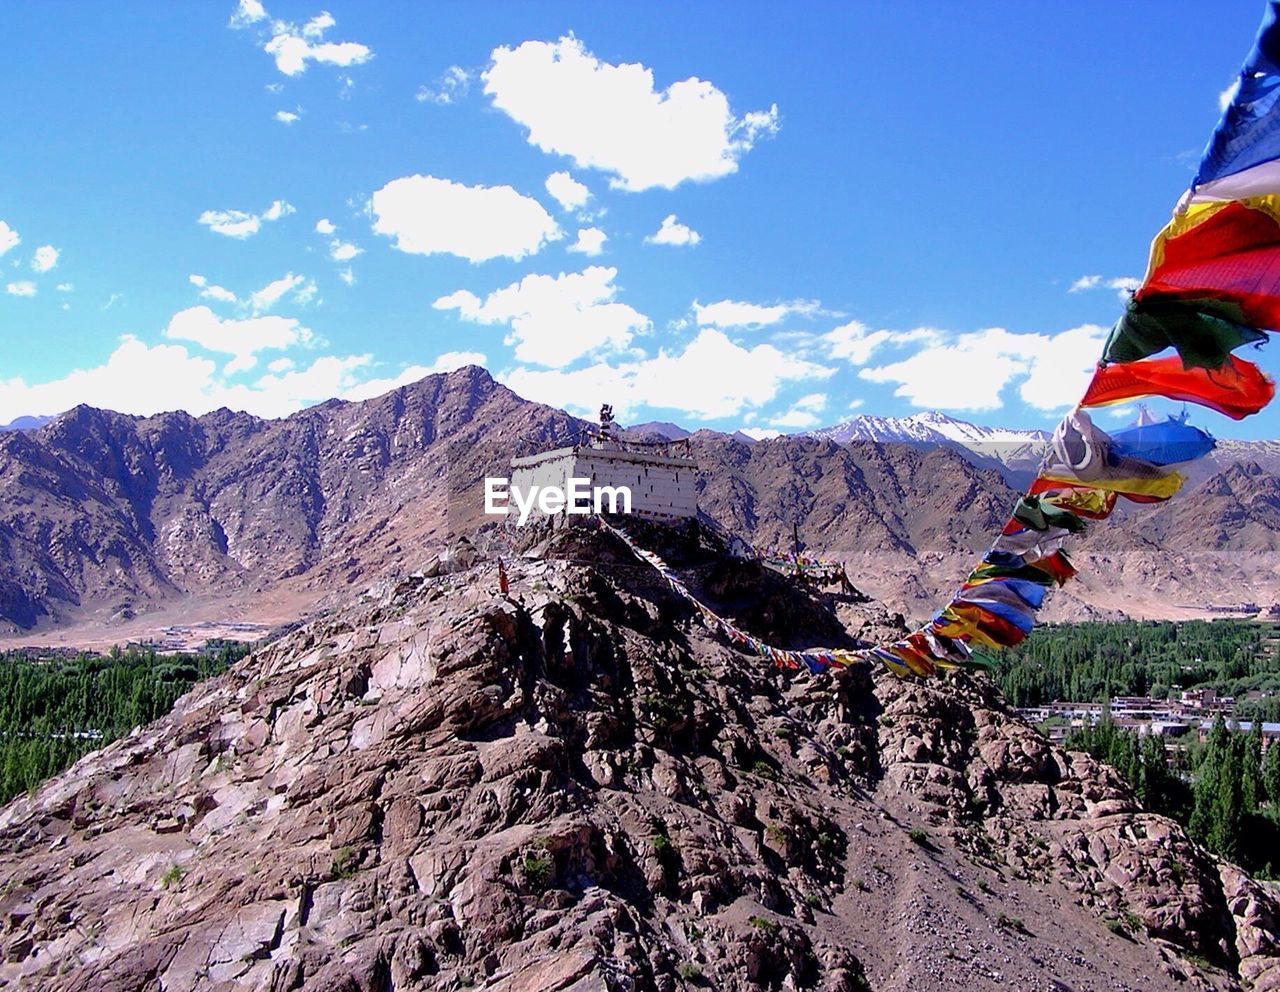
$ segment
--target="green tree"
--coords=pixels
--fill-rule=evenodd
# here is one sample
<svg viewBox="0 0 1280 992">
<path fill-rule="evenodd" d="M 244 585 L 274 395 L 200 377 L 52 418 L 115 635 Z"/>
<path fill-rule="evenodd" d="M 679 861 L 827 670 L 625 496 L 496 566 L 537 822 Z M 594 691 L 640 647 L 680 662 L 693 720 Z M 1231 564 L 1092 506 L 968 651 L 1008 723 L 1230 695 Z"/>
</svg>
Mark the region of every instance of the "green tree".
<svg viewBox="0 0 1280 992">
<path fill-rule="evenodd" d="M 1241 774 L 1241 795 L 1244 810 L 1251 812 L 1261 807 L 1265 799 L 1265 791 L 1262 779 L 1262 771 L 1263 743 L 1261 722 L 1256 720 L 1252 722 L 1249 734 L 1242 737 Z"/>
<path fill-rule="evenodd" d="M 1263 765 L 1263 779 L 1266 796 L 1274 807 L 1280 807 L 1280 748 L 1276 741 L 1267 747 Z"/>
<path fill-rule="evenodd" d="M 1193 807 L 1188 827 L 1192 837 L 1201 843 L 1215 849 L 1214 839 L 1217 835 L 1219 794 L 1225 754 L 1230 748 L 1229 734 L 1223 717 L 1219 715 L 1214 721 L 1206 746 L 1203 750 L 1195 770 L 1195 782 L 1193 792 Z"/>
</svg>

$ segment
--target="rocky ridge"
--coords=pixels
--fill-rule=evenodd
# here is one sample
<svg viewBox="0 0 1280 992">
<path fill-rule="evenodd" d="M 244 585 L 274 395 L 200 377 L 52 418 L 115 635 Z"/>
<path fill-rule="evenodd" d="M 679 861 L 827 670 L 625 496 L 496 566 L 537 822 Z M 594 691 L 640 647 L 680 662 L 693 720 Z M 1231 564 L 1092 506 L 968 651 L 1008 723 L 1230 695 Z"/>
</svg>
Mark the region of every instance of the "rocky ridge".
<svg viewBox="0 0 1280 992">
<path fill-rule="evenodd" d="M 924 684 L 859 669 L 821 678 L 777 672 L 712 637 L 654 573 L 601 533 L 571 527 L 508 560 L 512 595 L 498 594 L 494 562 L 466 541 L 429 569 L 390 583 L 266 647 L 182 699 L 171 715 L 96 753 L 0 812 L 0 987 L 104 992 L 265 989 L 672 990 L 1119 990 L 1280 988 L 1275 894 L 1192 846 L 1175 822 L 1143 812 L 1109 769 L 1051 745 L 1009 711 L 989 682 L 960 675 Z M 859 598 L 813 597 L 754 565 L 724 558 L 706 533 L 645 534 L 713 607 L 775 643 L 852 645 L 900 630 L 901 618 Z"/>
</svg>

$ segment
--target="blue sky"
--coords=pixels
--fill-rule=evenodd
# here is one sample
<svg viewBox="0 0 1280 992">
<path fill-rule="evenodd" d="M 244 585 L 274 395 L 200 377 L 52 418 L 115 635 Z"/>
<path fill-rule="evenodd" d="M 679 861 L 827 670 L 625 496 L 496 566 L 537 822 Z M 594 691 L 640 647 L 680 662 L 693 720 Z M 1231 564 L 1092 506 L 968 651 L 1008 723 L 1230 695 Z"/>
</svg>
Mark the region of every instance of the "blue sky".
<svg viewBox="0 0 1280 992">
<path fill-rule="evenodd" d="M 0 198 L 0 422 L 88 402 L 136 413 L 231 406 L 274 417 L 335 395 L 359 399 L 437 369 L 477 360 L 522 394 L 587 414 L 611 398 L 625 420 L 664 419 L 731 430 L 790 431 L 837 422 L 859 412 L 898 416 L 934 407 L 980 423 L 1048 427 L 1078 394 L 1127 281 L 1142 274 L 1147 246 L 1185 187 L 1263 12 L 1254 2 L 1102 4 L 942 4 L 810 4 L 784 14 L 774 3 L 673 5 L 249 3 L 10 5 L 3 7 Z M 1239 426 L 1208 414 L 1200 419 L 1222 436 L 1280 436 L 1274 411 Z"/>
</svg>

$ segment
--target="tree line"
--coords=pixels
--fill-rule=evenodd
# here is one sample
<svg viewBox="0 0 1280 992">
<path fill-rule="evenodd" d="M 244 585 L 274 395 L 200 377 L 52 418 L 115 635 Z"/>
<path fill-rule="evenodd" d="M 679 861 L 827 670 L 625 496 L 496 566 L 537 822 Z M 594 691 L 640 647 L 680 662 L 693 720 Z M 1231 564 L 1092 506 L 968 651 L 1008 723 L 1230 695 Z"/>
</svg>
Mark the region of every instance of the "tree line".
<svg viewBox="0 0 1280 992">
<path fill-rule="evenodd" d="M 1000 655 L 993 674 L 1009 702 L 1016 706 L 1035 706 L 1054 701 L 1095 701 L 1123 695 L 1171 698 L 1190 688 L 1213 688 L 1221 694 L 1239 696 L 1251 690 L 1280 691 L 1280 632 L 1276 624 L 1232 619 L 1206 621 L 1131 621 L 1108 623 L 1091 622 L 1048 625 L 1037 628 L 1023 644 Z M 1264 701 L 1263 712 L 1280 714 L 1280 699 Z"/>
<path fill-rule="evenodd" d="M 88 753 L 169 712 L 178 698 L 200 681 L 219 674 L 248 653 L 252 646 L 237 642 L 217 642 L 198 655 L 159 654 L 149 649 L 113 649 L 108 655 L 83 654 L 51 658 L 35 657 L 25 652 L 0 652 L 0 803 L 34 787 Z"/>
<path fill-rule="evenodd" d="M 1173 768 L 1161 736 L 1142 735 L 1116 727 L 1106 710 L 1098 724 L 1073 731 L 1066 740 L 1067 748 L 1083 750 L 1113 766 L 1129 785 L 1146 808 L 1180 821 L 1195 841 L 1261 877 L 1275 878 L 1280 870 L 1280 743 L 1264 748 L 1260 724 L 1254 721 L 1248 733 L 1232 732 L 1222 715 L 1216 718 L 1205 743 L 1193 742 L 1185 753 L 1184 769 Z"/>
</svg>

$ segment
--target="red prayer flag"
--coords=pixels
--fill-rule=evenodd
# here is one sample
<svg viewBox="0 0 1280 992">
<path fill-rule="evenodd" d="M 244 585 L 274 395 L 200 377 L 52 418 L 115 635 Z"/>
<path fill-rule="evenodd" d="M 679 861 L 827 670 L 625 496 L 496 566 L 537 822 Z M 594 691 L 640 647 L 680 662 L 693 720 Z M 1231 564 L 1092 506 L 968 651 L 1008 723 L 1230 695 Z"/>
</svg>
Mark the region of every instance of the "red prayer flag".
<svg viewBox="0 0 1280 992">
<path fill-rule="evenodd" d="M 1275 394 L 1275 383 L 1255 365 L 1232 355 L 1221 368 L 1212 370 L 1199 367 L 1185 369 L 1178 354 L 1166 357 L 1098 366 L 1093 379 L 1080 405 L 1086 407 L 1112 404 L 1151 395 L 1162 396 L 1173 400 L 1197 403 L 1237 420 L 1256 413 L 1268 404 Z"/>
</svg>

